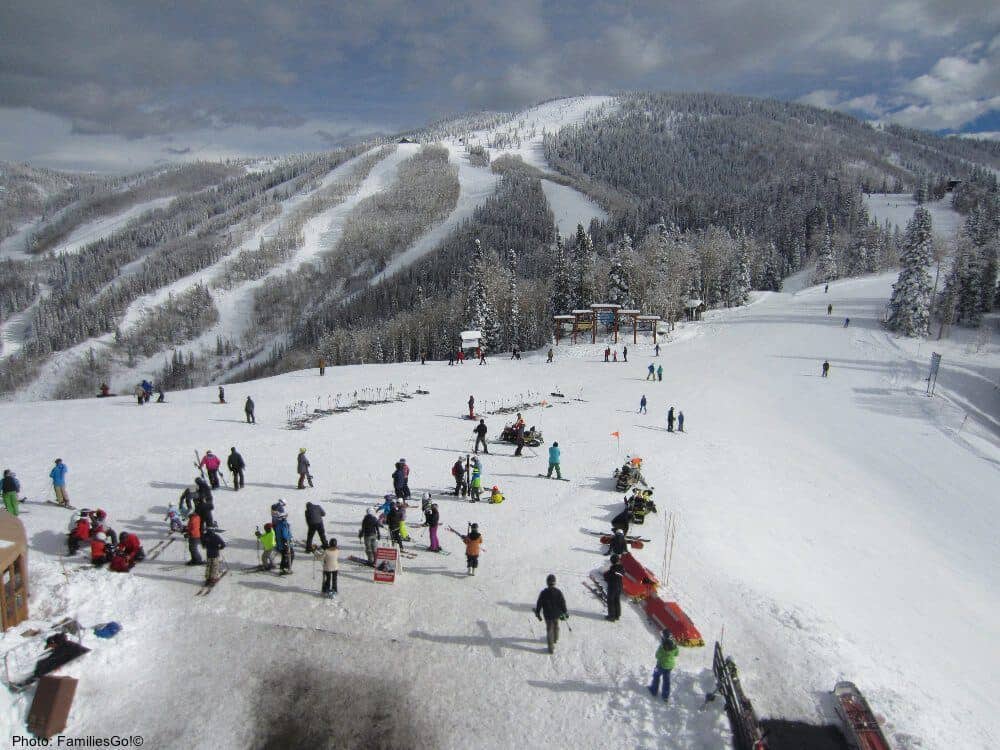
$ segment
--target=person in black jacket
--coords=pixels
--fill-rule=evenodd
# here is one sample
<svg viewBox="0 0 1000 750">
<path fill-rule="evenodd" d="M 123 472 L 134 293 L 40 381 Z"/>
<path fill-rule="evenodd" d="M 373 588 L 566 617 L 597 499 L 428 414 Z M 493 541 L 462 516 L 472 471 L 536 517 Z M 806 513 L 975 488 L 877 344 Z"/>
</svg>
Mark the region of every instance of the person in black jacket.
<svg viewBox="0 0 1000 750">
<path fill-rule="evenodd" d="M 475 443 L 474 452 L 478 454 L 480 442 L 482 445 L 484 453 L 489 453 L 485 438 L 488 431 L 488 429 L 483 418 L 479 423 L 473 430 L 477 437 Z"/>
<path fill-rule="evenodd" d="M 359 539 L 363 540 L 366 555 L 369 565 L 374 566 L 377 541 L 381 538 L 379 522 L 373 509 L 369 509 L 364 518 L 358 534 Z"/>
<path fill-rule="evenodd" d="M 206 555 L 208 562 L 206 573 L 206 585 L 211 586 L 215 584 L 221 576 L 221 550 L 225 548 L 226 544 L 220 535 L 214 529 L 208 529 L 202 533 L 202 543 L 206 549 Z"/>
<path fill-rule="evenodd" d="M 307 527 L 306 552 L 313 552 L 313 546 L 312 544 L 314 535 L 318 533 L 323 549 L 327 548 L 327 540 L 325 532 L 324 523 L 325 512 L 321 506 L 307 502 L 305 508 L 305 519 Z"/>
<path fill-rule="evenodd" d="M 603 574 L 607 587 L 607 596 L 608 614 L 605 619 L 615 622 L 621 617 L 621 598 L 623 583 L 624 569 L 620 562 L 620 555 L 614 554 L 610 557 L 611 563 L 611 567 Z"/>
<path fill-rule="evenodd" d="M 631 511 L 626 507 L 626 509 L 622 511 L 612 519 L 611 524 L 613 530 L 621 530 L 627 536 L 631 520 Z"/>
<path fill-rule="evenodd" d="M 247 396 L 245 403 L 245 414 L 247 423 L 255 424 L 255 418 L 254 411 L 255 405 L 251 397 Z"/>
<path fill-rule="evenodd" d="M 202 477 L 197 477 L 195 481 L 198 491 L 194 501 L 194 512 L 202 518 L 202 524 L 203 530 L 215 525 L 212 513 L 214 509 L 214 503 L 211 490 L 207 482 Z"/>
<path fill-rule="evenodd" d="M 440 521 L 440 516 L 438 507 L 436 503 L 432 503 L 425 513 L 425 524 L 429 530 L 430 542 L 429 551 L 436 552 L 441 552 L 441 547 L 439 543 L 437 532 Z"/>
<path fill-rule="evenodd" d="M 623 554 L 628 551 L 628 544 L 624 532 L 620 529 L 615 529 L 614 534 L 608 546 L 608 550 L 605 554 L 607 555 L 618 556 Z"/>
<path fill-rule="evenodd" d="M 550 573 L 547 577 L 547 586 L 539 595 L 534 612 L 539 620 L 543 620 L 543 613 L 546 626 L 546 636 L 548 650 L 550 654 L 554 652 L 554 647 L 558 640 L 559 634 L 559 620 L 568 620 L 568 612 L 563 594 L 556 586 L 556 576 Z"/>
<path fill-rule="evenodd" d="M 227 466 L 233 476 L 233 488 L 236 492 L 245 485 L 244 475 L 245 463 L 241 455 L 236 450 L 233 446 L 227 460 Z"/>
<path fill-rule="evenodd" d="M 389 529 L 391 539 L 394 544 L 398 545 L 400 550 L 404 549 L 401 534 L 401 524 L 403 520 L 403 511 L 401 502 L 395 502 L 386 517 L 386 524 Z"/>
<path fill-rule="evenodd" d="M 516 456 L 521 456 L 525 442 L 525 427 L 523 420 L 519 420 L 515 428 L 515 433 L 516 449 L 513 455 Z"/>
</svg>

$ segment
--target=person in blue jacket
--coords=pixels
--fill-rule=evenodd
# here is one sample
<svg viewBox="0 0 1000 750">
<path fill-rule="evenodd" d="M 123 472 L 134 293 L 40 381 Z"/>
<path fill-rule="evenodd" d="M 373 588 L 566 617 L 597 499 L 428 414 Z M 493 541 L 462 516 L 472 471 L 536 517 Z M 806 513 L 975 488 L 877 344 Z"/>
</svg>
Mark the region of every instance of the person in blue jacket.
<svg viewBox="0 0 1000 750">
<path fill-rule="evenodd" d="M 643 394 L 640 401 L 639 413 L 643 413 L 643 414 L 647 413 L 647 397 Z"/>
<path fill-rule="evenodd" d="M 288 574 L 292 572 L 292 565 L 294 558 L 294 550 L 292 544 L 292 534 L 286 514 L 281 513 L 274 524 L 276 545 L 281 555 L 280 570 L 281 574 Z"/>
<path fill-rule="evenodd" d="M 68 472 L 68 467 L 63 463 L 61 458 L 56 458 L 54 466 L 50 472 L 50 478 L 52 479 L 55 496 L 55 502 L 60 505 L 67 506 L 69 501 L 66 485 L 66 475 Z"/>
<path fill-rule="evenodd" d="M 554 469 L 558 479 L 562 479 L 560 466 L 561 452 L 558 442 L 554 442 L 549 449 L 549 458 L 548 471 L 546 476 L 550 478 Z"/>
</svg>

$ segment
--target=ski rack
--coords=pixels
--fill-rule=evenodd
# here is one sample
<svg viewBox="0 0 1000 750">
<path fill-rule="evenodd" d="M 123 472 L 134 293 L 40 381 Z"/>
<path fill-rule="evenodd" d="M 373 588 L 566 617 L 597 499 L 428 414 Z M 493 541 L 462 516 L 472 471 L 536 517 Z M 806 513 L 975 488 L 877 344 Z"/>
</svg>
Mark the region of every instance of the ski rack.
<svg viewBox="0 0 1000 750">
<path fill-rule="evenodd" d="M 713 672 L 717 681 L 716 692 L 722 692 L 737 748 L 741 750 L 767 750 L 768 744 L 753 705 L 744 692 L 740 681 L 737 668 L 732 659 L 724 656 L 720 643 L 716 642 L 714 647 Z"/>
</svg>

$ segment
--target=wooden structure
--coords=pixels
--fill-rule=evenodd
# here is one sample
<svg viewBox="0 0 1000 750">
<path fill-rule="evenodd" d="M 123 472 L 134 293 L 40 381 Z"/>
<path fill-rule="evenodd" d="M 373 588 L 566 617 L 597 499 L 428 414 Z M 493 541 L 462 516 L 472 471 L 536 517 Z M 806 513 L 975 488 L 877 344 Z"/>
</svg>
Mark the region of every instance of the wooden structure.
<svg viewBox="0 0 1000 750">
<path fill-rule="evenodd" d="M 596 325 L 601 314 L 606 315 L 611 314 L 612 317 L 611 330 L 614 334 L 614 343 L 618 344 L 618 336 L 620 319 L 619 314 L 621 309 L 621 305 L 612 303 L 595 303 L 590 305 L 594 318 L 594 327 L 592 335 L 592 343 L 596 343 Z"/>
<path fill-rule="evenodd" d="M 27 723 L 30 731 L 37 737 L 48 739 L 63 732 L 67 724 L 78 681 L 74 678 L 65 676 L 59 677 L 47 675 L 40 678 L 32 704 L 29 711 Z"/>
<path fill-rule="evenodd" d="M 555 338 L 555 342 L 558 346 L 564 325 L 569 324 L 573 324 L 573 328 L 575 333 L 575 323 L 576 319 L 574 315 L 553 315 Z"/>
<path fill-rule="evenodd" d="M 481 341 L 482 335 L 480 331 L 476 330 L 470 330 L 460 332 L 461 342 L 461 349 L 479 349 L 481 345 Z"/>
<path fill-rule="evenodd" d="M 0 623 L 4 630 L 15 626 L 28 618 L 28 596 L 27 541 L 24 526 L 18 518 L 6 512 L 0 512 Z"/>
<path fill-rule="evenodd" d="M 634 344 L 637 344 L 637 336 L 638 326 L 641 324 L 649 323 L 653 334 L 653 343 L 656 344 L 657 340 L 658 328 L 661 317 L 657 315 L 645 315 L 637 314 L 634 318 L 633 322 L 634 338 Z"/>
<path fill-rule="evenodd" d="M 702 299 L 690 298 L 685 303 L 685 309 L 688 316 L 692 321 L 700 320 L 701 314 L 705 311 L 706 306 Z"/>
</svg>

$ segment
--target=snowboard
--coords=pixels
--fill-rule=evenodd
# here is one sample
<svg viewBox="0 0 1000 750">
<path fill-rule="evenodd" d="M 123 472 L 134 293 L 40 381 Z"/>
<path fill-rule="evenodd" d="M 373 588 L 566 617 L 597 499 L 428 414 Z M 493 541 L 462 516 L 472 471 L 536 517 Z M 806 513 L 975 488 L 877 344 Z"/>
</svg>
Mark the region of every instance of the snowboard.
<svg viewBox="0 0 1000 750">
<path fill-rule="evenodd" d="M 859 689 L 853 682 L 841 681 L 836 684 L 832 692 L 835 700 L 835 709 L 842 720 L 850 743 L 860 750 L 890 750 L 890 746 L 883 733 L 868 703 Z"/>
<path fill-rule="evenodd" d="M 551 477 L 540 473 L 536 476 L 543 478 L 552 479 L 556 479 L 560 481 L 567 481 L 565 482 L 571 481 L 567 478 L 563 477 Z"/>
</svg>

